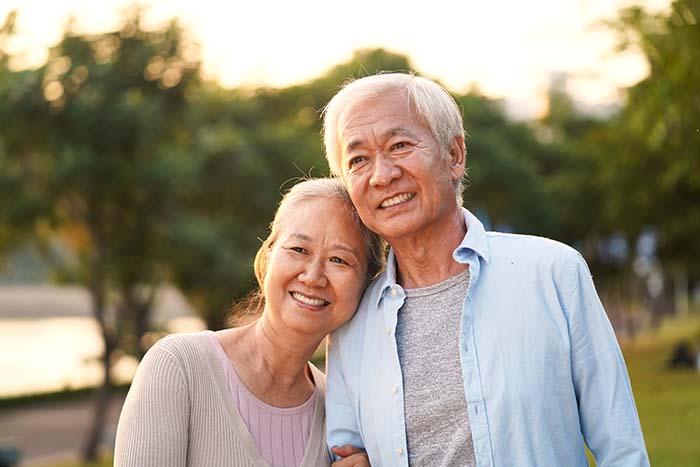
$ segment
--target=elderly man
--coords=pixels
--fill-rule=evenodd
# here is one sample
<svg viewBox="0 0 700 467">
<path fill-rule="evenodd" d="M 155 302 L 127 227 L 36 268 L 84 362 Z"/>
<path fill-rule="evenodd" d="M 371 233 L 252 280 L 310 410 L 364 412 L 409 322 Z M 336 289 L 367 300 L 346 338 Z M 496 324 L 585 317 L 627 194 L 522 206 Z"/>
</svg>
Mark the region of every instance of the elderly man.
<svg viewBox="0 0 700 467">
<path fill-rule="evenodd" d="M 460 112 L 448 92 L 432 81 L 405 74 L 381 74 L 360 79 L 345 86 L 327 105 L 324 122 L 326 155 L 332 172 L 344 181 L 363 222 L 390 244 L 387 270 L 369 286 L 353 320 L 331 336 L 328 358 L 327 423 L 329 446 L 350 444 L 366 449 L 374 466 L 587 466 L 584 441 L 600 466 L 647 466 L 648 459 L 625 365 L 612 329 L 596 293 L 586 263 L 575 250 L 554 241 L 538 237 L 486 232 L 479 219 L 461 206 L 466 149 Z"/>
</svg>

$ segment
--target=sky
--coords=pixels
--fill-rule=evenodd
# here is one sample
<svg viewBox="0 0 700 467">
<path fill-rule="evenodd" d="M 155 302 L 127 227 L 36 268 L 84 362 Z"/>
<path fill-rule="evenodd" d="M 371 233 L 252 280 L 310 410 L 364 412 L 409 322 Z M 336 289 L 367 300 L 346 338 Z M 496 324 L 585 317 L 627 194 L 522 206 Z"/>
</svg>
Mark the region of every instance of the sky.
<svg viewBox="0 0 700 467">
<path fill-rule="evenodd" d="M 514 116 L 529 117 L 542 111 L 544 93 L 553 77 L 566 74 L 568 89 L 585 110 L 605 108 L 620 101 L 620 88 L 630 86 L 644 77 L 648 67 L 641 56 L 632 52 L 621 55 L 614 54 L 615 37 L 599 23 L 614 16 L 619 8 L 632 4 L 632 0 L 571 0 L 411 1 L 354 0 L 350 2 L 311 0 L 282 1 L 151 0 L 139 2 L 146 7 L 146 25 L 157 26 L 177 15 L 201 48 L 205 75 L 228 87 L 284 86 L 299 83 L 318 76 L 334 65 L 348 60 L 356 49 L 378 47 L 408 55 L 414 66 L 422 75 L 439 80 L 454 92 L 463 92 L 475 87 L 489 97 L 504 99 Z M 118 27 L 124 10 L 134 3 L 130 0 L 0 0 L 0 21 L 12 10 L 18 9 L 17 36 L 10 47 L 23 54 L 26 66 L 36 66 L 45 60 L 48 46 L 58 41 L 69 16 L 75 16 L 75 29 L 82 32 L 100 32 Z M 667 9 L 671 0 L 637 0 L 652 12 Z"/>
</svg>

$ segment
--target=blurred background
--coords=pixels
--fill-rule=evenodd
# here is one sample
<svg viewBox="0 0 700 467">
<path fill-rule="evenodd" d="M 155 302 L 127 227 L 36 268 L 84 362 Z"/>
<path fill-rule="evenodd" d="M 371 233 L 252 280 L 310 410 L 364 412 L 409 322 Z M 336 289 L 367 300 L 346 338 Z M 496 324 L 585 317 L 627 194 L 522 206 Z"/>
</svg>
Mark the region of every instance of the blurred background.
<svg viewBox="0 0 700 467">
<path fill-rule="evenodd" d="M 298 177 L 327 175 L 320 135 L 320 111 L 344 81 L 384 70 L 412 71 L 440 82 L 450 90 L 464 111 L 470 177 L 464 203 L 493 229 L 547 236 L 574 246 L 586 257 L 626 358 L 652 465 L 700 467 L 700 208 L 700 0 L 475 2 L 414 4 L 360 0 L 341 6 L 319 1 L 238 4 L 209 1 L 75 1 L 3 0 L 0 4 L 0 465 L 51 466 L 110 465 L 116 422 L 129 381 L 143 353 L 164 334 L 226 327 L 228 307 L 254 287 L 252 260 L 282 194 Z"/>
</svg>

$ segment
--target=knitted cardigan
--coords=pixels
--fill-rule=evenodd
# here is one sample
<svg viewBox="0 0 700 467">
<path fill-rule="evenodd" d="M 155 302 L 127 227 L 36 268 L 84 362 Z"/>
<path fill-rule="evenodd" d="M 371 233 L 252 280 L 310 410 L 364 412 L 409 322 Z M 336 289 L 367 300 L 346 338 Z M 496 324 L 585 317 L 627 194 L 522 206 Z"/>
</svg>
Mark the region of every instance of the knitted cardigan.
<svg viewBox="0 0 700 467">
<path fill-rule="evenodd" d="M 205 333 L 172 335 L 162 339 L 147 352 L 139 366 L 121 412 L 117 430 L 114 467 L 182 467 L 186 466 L 257 467 L 269 467 L 257 448 L 231 397 L 223 369 Z M 330 459 L 325 440 L 325 375 L 310 364 L 317 390 L 313 422 L 301 467 L 329 467 Z"/>
</svg>

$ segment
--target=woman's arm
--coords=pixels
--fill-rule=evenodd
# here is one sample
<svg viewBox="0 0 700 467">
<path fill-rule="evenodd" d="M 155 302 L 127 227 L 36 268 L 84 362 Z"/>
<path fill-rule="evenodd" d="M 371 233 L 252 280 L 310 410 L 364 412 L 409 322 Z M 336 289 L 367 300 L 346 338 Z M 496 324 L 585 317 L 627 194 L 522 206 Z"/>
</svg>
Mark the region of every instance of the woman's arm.
<svg viewBox="0 0 700 467">
<path fill-rule="evenodd" d="M 187 461 L 189 406 L 189 400 L 186 379 L 176 357 L 168 349 L 156 344 L 144 357 L 138 368 L 120 415 L 117 431 L 114 463 L 115 467 L 152 467 L 161 466 L 184 467 Z"/>
</svg>

